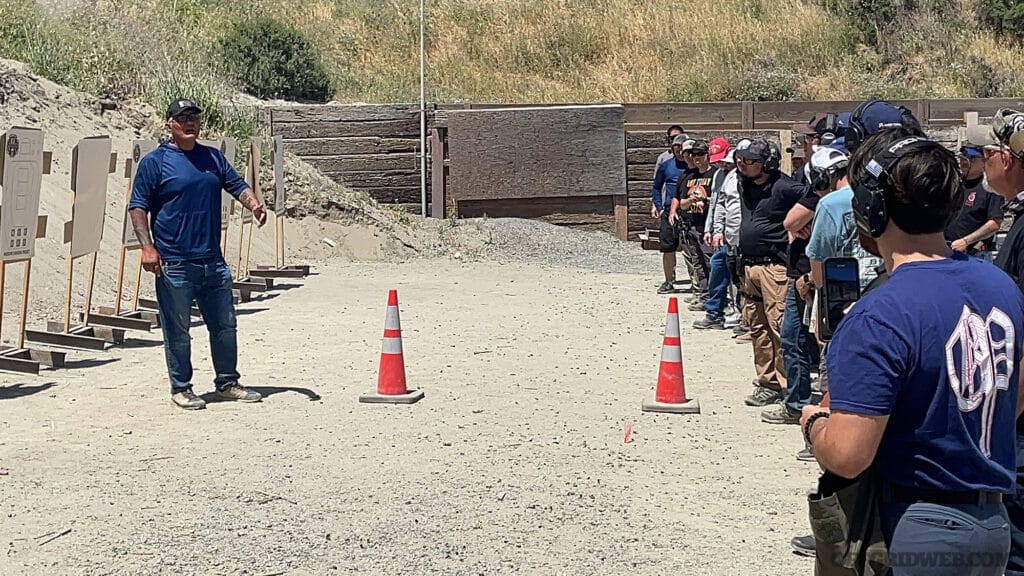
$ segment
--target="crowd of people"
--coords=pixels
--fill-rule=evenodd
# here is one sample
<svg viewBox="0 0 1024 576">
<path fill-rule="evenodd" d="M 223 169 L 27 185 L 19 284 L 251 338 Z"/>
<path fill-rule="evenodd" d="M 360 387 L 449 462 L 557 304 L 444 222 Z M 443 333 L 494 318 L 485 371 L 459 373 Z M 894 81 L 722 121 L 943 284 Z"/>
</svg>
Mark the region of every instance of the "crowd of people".
<svg viewBox="0 0 1024 576">
<path fill-rule="evenodd" d="M 652 191 L 652 216 L 659 219 L 664 278 L 658 293 L 690 292 L 689 310 L 704 312 L 694 329 L 733 331 L 735 340 L 752 344 L 755 375 L 746 405 L 760 408 L 763 423 L 800 426 L 806 444 L 796 458 L 818 463 L 823 472 L 818 491 L 808 499 L 815 519 L 815 500 L 858 493 L 854 507 L 876 519 L 885 561 L 867 555 L 870 531 L 846 530 L 836 542 L 812 525 L 814 535 L 792 539 L 794 550 L 818 557 L 818 573 L 850 574 L 835 559 L 856 550 L 858 573 L 1024 575 L 1024 500 L 1016 494 L 1024 479 L 1018 476 L 1018 428 L 1024 433 L 1019 384 L 1024 314 L 1024 218 L 1013 218 L 1024 211 L 1024 114 L 1001 109 L 990 124 L 961 129 L 959 148 L 953 151 L 928 138 L 910 110 L 882 100 L 868 100 L 854 110 L 823 113 L 793 127 L 797 142 L 776 143 L 762 139 L 691 138 L 678 124 L 667 129 L 668 149 L 658 160 Z M 859 299 L 842 310 L 838 327 L 828 325 L 829 262 L 856 262 Z M 676 279 L 677 253 L 681 254 L 691 284 L 682 291 Z M 792 173 L 782 172 L 783 145 L 791 158 Z"/>
</svg>

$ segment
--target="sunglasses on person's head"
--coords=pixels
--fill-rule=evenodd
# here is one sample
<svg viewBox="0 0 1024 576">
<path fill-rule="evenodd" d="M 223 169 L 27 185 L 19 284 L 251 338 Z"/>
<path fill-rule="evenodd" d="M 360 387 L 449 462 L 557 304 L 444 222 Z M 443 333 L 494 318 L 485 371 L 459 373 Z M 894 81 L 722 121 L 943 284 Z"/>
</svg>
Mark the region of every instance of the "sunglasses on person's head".
<svg viewBox="0 0 1024 576">
<path fill-rule="evenodd" d="M 172 117 L 174 121 L 180 124 L 195 121 L 202 121 L 202 113 L 183 113 Z"/>
</svg>

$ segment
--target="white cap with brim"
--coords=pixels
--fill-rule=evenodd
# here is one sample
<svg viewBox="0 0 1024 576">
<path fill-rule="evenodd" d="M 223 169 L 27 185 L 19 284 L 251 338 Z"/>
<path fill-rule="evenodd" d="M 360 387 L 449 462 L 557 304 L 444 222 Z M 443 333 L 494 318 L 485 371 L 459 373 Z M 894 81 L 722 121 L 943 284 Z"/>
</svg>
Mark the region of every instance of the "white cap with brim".
<svg viewBox="0 0 1024 576">
<path fill-rule="evenodd" d="M 722 161 L 726 163 L 735 164 L 735 149 L 730 149 L 725 156 Z"/>
</svg>

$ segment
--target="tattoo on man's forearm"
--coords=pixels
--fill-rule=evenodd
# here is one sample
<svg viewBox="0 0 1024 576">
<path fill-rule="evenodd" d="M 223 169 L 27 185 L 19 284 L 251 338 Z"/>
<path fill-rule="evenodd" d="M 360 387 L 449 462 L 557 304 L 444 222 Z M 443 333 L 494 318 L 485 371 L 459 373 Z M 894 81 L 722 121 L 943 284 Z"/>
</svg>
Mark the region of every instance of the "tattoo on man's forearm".
<svg viewBox="0 0 1024 576">
<path fill-rule="evenodd" d="M 152 240 L 148 218 L 148 214 L 143 210 L 139 208 L 129 210 L 129 214 L 134 231 L 138 240 L 142 246 L 152 245 Z"/>
<path fill-rule="evenodd" d="M 245 189 L 239 197 L 239 202 L 251 211 L 258 206 L 258 201 L 255 196 L 255 195 L 251 189 Z"/>
</svg>

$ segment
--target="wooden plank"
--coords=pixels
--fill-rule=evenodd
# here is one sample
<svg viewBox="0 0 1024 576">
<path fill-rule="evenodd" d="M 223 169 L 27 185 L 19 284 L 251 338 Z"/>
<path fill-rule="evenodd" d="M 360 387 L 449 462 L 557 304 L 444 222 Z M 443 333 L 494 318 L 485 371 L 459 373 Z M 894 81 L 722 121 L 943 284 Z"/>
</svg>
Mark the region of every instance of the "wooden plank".
<svg viewBox="0 0 1024 576">
<path fill-rule="evenodd" d="M 633 181 L 640 180 L 653 181 L 655 174 L 655 168 L 653 164 L 627 165 L 626 173 L 627 181 Z"/>
<path fill-rule="evenodd" d="M 321 156 L 304 158 L 306 161 L 316 168 L 326 173 L 339 172 L 355 172 L 400 170 L 407 171 L 419 169 L 417 154 L 397 153 L 395 154 L 359 155 L 341 156 Z"/>
<path fill-rule="evenodd" d="M 721 130 L 692 130 L 687 133 L 691 137 L 709 140 L 715 137 L 724 137 L 734 144 L 744 138 L 777 138 L 778 134 L 777 130 L 741 130 L 723 129 Z M 653 131 L 634 131 L 627 126 L 627 131 L 625 137 L 627 149 L 640 148 L 659 148 L 663 150 L 667 149 L 664 131 L 657 132 Z"/>
<path fill-rule="evenodd" d="M 284 143 L 288 151 L 300 157 L 338 155 L 351 155 L 380 154 L 402 152 L 416 152 L 419 148 L 419 139 L 410 138 L 354 137 L 356 138 L 311 138 L 285 139 Z"/>
<path fill-rule="evenodd" d="M 627 204 L 628 209 L 627 228 L 628 232 L 631 233 L 649 228 L 660 228 L 660 220 L 650 217 L 650 199 L 630 198 Z"/>
<path fill-rule="evenodd" d="M 805 123 L 817 113 L 822 112 L 832 112 L 836 113 L 851 112 L 862 102 L 859 101 L 788 101 L 784 102 L 753 102 L 753 113 L 754 127 L 761 129 L 788 129 L 798 122 Z"/>
<path fill-rule="evenodd" d="M 273 123 L 272 128 L 272 135 L 279 135 L 287 139 L 361 137 L 383 137 L 418 138 L 419 132 L 419 121 L 415 118 L 410 119 L 363 122 L 316 122 L 294 123 Z"/>
<path fill-rule="evenodd" d="M 627 165 L 642 164 L 652 164 L 656 163 L 658 157 L 665 152 L 665 148 L 627 148 L 626 153 L 626 161 Z"/>
<path fill-rule="evenodd" d="M 653 181 L 645 180 L 632 180 L 627 182 L 627 189 L 628 197 L 633 198 L 641 198 L 650 199 L 651 195 L 651 188 L 653 184 Z"/>
<path fill-rule="evenodd" d="M 431 216 L 435 218 L 445 218 L 445 198 L 446 194 L 445 187 L 446 183 L 445 178 L 446 167 L 444 165 L 446 130 L 435 127 L 431 132 L 430 158 L 431 162 Z"/>
<path fill-rule="evenodd" d="M 662 128 L 663 134 L 669 124 L 680 124 L 687 130 L 691 129 L 690 124 L 699 123 L 727 123 L 739 125 L 741 117 L 742 107 L 742 102 L 711 102 L 707 103 L 642 103 L 625 105 L 625 122 L 630 123 L 652 123 L 665 124 Z"/>
<path fill-rule="evenodd" d="M 615 235 L 618 239 L 623 241 L 627 240 L 628 234 L 628 198 L 624 195 L 618 195 L 613 197 L 614 222 L 615 230 Z"/>
<path fill-rule="evenodd" d="M 450 112 L 448 144 L 451 162 L 451 187 L 448 193 L 458 201 L 550 197 L 574 197 L 625 194 L 625 173 L 624 138 L 621 106 L 564 107 L 498 110 L 464 110 Z M 501 126 L 501 137 L 495 137 L 496 126 Z"/>
<path fill-rule="evenodd" d="M 754 129 L 755 125 L 755 117 L 754 102 L 745 101 L 742 103 L 741 116 L 741 129 L 748 130 Z"/>
<path fill-rule="evenodd" d="M 991 99 L 939 99 L 930 101 L 928 122 L 932 125 L 959 125 L 963 120 L 963 112 L 978 112 L 979 118 L 987 120 L 992 117 L 999 108 L 1008 108 L 1016 110 L 1024 110 L 1024 99 L 1018 98 L 993 98 Z M 981 123 L 986 123 L 982 119 Z"/>
<path fill-rule="evenodd" d="M 741 124 L 737 121 L 735 122 L 687 122 L 686 127 L 687 133 L 699 130 L 709 131 L 728 130 L 741 130 Z M 627 123 L 624 128 L 628 131 L 641 131 L 660 132 L 664 136 L 668 124 L 662 123 Z"/>
<path fill-rule="evenodd" d="M 360 188 L 401 187 L 419 186 L 419 175 L 417 171 L 406 170 L 404 171 L 356 171 L 336 172 L 326 171 L 322 173 L 338 182 L 343 183 L 351 187 Z"/>
<path fill-rule="evenodd" d="M 408 104 L 358 105 L 304 105 L 270 108 L 273 124 L 311 122 L 341 122 L 394 120 L 419 118 L 419 104 Z M 428 113 L 432 110 L 428 104 Z"/>
</svg>

